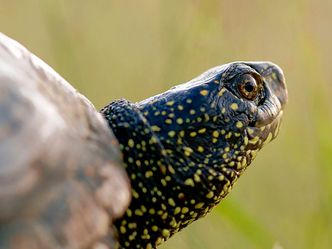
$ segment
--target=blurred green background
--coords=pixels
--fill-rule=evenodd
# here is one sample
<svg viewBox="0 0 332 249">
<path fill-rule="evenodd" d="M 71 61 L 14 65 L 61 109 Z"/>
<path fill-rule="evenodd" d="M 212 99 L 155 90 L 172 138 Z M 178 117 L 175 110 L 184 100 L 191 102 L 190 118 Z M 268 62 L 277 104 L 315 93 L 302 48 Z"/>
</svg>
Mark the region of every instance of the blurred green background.
<svg viewBox="0 0 332 249">
<path fill-rule="evenodd" d="M 176 235 L 160 248 L 165 249 L 279 249 L 332 248 L 332 92 L 331 78 L 332 52 L 332 0 L 269 1 L 259 0 L 222 1 L 212 0 L 143 0 L 139 1 L 119 0 L 97 0 L 93 1 L 65 0 L 0 0 L 0 30 L 19 41 L 48 63 L 85 95 L 99 108 L 114 99 L 123 97 L 135 101 L 140 100 L 165 90 L 174 85 L 191 79 L 210 67 L 236 60 L 270 60 L 278 64 L 284 69 L 289 89 L 289 103 L 285 113 L 283 126 L 279 138 L 264 149 L 238 183 L 226 200 L 208 216 Z"/>
</svg>

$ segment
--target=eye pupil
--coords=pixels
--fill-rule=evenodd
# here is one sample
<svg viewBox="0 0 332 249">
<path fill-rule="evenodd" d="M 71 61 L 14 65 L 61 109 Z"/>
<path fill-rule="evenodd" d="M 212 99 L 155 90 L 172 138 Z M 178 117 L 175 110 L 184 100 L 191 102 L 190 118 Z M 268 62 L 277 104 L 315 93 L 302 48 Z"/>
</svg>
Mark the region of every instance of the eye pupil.
<svg viewBox="0 0 332 249">
<path fill-rule="evenodd" d="M 252 83 L 248 82 L 245 86 L 246 87 L 244 87 L 247 92 L 252 92 L 254 89 L 254 85 L 253 87 Z"/>
</svg>

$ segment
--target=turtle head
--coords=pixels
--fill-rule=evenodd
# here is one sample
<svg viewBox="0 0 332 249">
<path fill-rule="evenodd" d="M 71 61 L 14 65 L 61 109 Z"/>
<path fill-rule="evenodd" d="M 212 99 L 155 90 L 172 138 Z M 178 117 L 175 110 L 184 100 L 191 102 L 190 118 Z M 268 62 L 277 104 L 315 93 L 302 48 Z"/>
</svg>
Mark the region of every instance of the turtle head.
<svg viewBox="0 0 332 249">
<path fill-rule="evenodd" d="M 124 157 L 125 167 L 131 179 L 133 198 L 124 218 L 115 223 L 121 234 L 118 241 L 126 248 L 142 247 L 153 248 L 190 223 L 205 215 L 228 194 L 235 181 L 251 162 L 260 148 L 265 144 L 276 137 L 287 96 L 284 77 L 280 68 L 269 62 L 236 62 L 213 68 L 193 80 L 175 87 L 166 92 L 135 104 L 124 100 L 115 101 L 103 109 L 102 112 L 119 141 Z"/>
<path fill-rule="evenodd" d="M 174 159 L 174 164 L 178 164 L 179 158 L 187 165 L 198 165 L 202 167 L 209 165 L 215 167 L 226 165 L 232 167 L 238 172 L 242 172 L 255 156 L 258 150 L 265 144 L 276 137 L 284 107 L 287 100 L 287 93 L 284 76 L 280 68 L 271 62 L 235 62 L 213 68 L 194 79 L 186 83 L 177 86 L 164 93 L 138 103 L 154 131 L 164 146 L 170 157 Z"/>
</svg>

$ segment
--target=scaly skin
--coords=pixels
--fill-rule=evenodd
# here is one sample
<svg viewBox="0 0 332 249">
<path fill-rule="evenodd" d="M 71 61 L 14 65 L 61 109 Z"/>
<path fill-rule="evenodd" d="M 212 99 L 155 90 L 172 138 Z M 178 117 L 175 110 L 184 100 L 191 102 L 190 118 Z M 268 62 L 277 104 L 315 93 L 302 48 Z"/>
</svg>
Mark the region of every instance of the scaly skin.
<svg viewBox="0 0 332 249">
<path fill-rule="evenodd" d="M 287 100 L 287 93 L 282 72 L 276 65 L 268 62 L 255 63 L 251 62 L 237 62 L 215 67 L 190 82 L 180 85 L 166 92 L 135 104 L 124 100 L 116 101 L 105 107 L 102 111 L 119 142 L 123 153 L 126 170 L 131 180 L 132 190 L 132 201 L 124 217 L 115 222 L 119 235 L 120 248 L 154 248 L 190 223 L 205 215 L 229 193 L 234 183 L 252 161 L 263 146 L 277 136 L 283 108 Z"/>
</svg>

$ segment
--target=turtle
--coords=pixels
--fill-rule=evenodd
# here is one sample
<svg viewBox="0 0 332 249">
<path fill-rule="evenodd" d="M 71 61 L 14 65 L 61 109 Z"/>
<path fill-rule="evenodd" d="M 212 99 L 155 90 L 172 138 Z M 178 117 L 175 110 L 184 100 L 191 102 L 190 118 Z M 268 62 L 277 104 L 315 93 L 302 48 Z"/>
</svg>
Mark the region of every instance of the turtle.
<svg viewBox="0 0 332 249">
<path fill-rule="evenodd" d="M 0 248 L 18 249 L 25 248 L 35 249 L 136 248 L 152 249 L 158 247 L 161 243 L 199 218 L 203 217 L 222 201 L 256 156 L 258 151 L 277 136 L 288 97 L 284 74 L 280 67 L 269 61 L 237 61 L 214 67 L 197 77 L 150 98 L 135 103 L 124 99 L 115 100 L 98 111 L 88 99 L 82 95 L 48 65 L 17 42 L 0 33 Z"/>
</svg>

